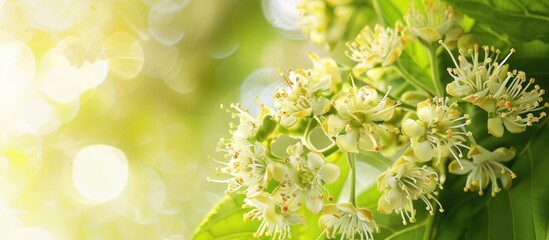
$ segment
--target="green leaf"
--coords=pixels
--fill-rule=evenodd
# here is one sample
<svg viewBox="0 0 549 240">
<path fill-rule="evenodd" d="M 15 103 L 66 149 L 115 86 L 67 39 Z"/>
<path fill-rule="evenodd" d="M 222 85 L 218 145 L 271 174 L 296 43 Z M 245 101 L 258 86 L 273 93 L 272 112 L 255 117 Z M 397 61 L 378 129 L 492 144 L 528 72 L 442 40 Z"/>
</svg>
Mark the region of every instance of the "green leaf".
<svg viewBox="0 0 549 240">
<path fill-rule="evenodd" d="M 545 126 L 530 143 L 518 157 L 512 169 L 517 174 L 517 178 L 513 182 L 514 185 L 510 191 L 502 191 L 494 198 L 488 197 L 487 205 L 482 205 L 487 207 L 474 217 L 475 220 L 469 226 L 469 230 L 466 234 L 467 239 L 547 239 L 549 227 L 548 223 L 549 215 L 549 182 L 546 177 L 549 170 L 549 161 L 544 160 L 549 153 L 549 149 L 545 146 L 549 140 L 549 130 Z M 450 239 L 441 237 L 440 239 Z"/>
<path fill-rule="evenodd" d="M 233 194 L 227 196 L 217 204 L 215 208 L 211 211 L 194 233 L 193 239 L 198 240 L 203 240 L 216 239 L 220 240 L 241 239 L 247 239 L 252 238 L 253 234 L 257 229 L 260 223 L 256 221 L 248 222 L 243 222 L 243 214 L 248 210 L 242 208 L 244 197 L 244 195 L 239 195 Z"/>
<path fill-rule="evenodd" d="M 445 0 L 458 10 L 482 22 L 487 25 L 492 26 L 495 31 L 507 34 L 513 38 L 525 41 L 529 41 L 537 39 L 547 42 L 549 41 L 549 6 L 547 2 L 536 0 Z"/>
</svg>

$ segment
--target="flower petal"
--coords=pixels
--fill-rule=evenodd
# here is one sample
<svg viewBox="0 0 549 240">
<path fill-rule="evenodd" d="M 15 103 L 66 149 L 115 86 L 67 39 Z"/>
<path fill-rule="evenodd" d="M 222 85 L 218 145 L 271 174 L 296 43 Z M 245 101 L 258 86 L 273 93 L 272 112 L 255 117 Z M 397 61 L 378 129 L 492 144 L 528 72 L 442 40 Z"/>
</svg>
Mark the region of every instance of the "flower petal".
<svg viewBox="0 0 549 240">
<path fill-rule="evenodd" d="M 514 133 L 520 133 L 525 131 L 526 130 L 526 126 L 517 124 L 514 120 L 514 119 L 510 117 L 507 117 L 503 119 L 503 123 L 505 127 L 509 132 Z"/>
<path fill-rule="evenodd" d="M 417 115 L 419 119 L 420 120 L 426 123 L 430 123 L 433 119 L 433 113 L 431 107 L 431 102 L 428 100 L 418 103 L 417 108 Z"/>
<path fill-rule="evenodd" d="M 425 141 L 417 143 L 414 147 L 413 145 L 414 153 L 414 154 L 419 161 L 422 162 L 431 160 L 433 157 L 435 152 L 429 141 Z"/>
<path fill-rule="evenodd" d="M 496 137 L 502 137 L 504 132 L 504 129 L 502 123 L 502 119 L 498 117 L 494 117 L 496 118 L 492 118 L 488 119 L 487 127 L 490 134 L 491 134 Z"/>
<path fill-rule="evenodd" d="M 337 136 L 336 141 L 337 144 L 341 149 L 342 150 L 346 152 L 354 152 L 354 153 L 358 152 L 357 149 L 357 132 L 355 131 L 351 131 L 351 132 L 341 135 Z"/>
<path fill-rule="evenodd" d="M 422 135 L 424 132 L 424 128 L 419 125 L 415 120 L 411 119 L 406 119 L 402 125 L 402 129 L 404 133 L 405 134 L 411 138 L 413 138 Z"/>
<path fill-rule="evenodd" d="M 308 165 L 311 170 L 318 169 L 322 168 L 324 165 L 324 157 L 319 153 L 313 152 L 309 152 L 307 155 L 308 161 Z"/>
<path fill-rule="evenodd" d="M 323 124 L 323 129 L 325 132 L 327 136 L 332 137 L 337 136 L 345 127 L 346 123 L 347 122 L 336 115 L 331 115 L 326 118 L 326 119 Z"/>
<path fill-rule="evenodd" d="M 460 160 L 461 164 L 461 166 L 457 160 L 455 160 L 451 162 L 448 167 L 449 172 L 453 173 L 454 174 L 463 175 L 468 173 L 475 167 L 471 161 L 465 160 Z"/>
<path fill-rule="evenodd" d="M 319 170 L 318 175 L 322 181 L 323 180 L 325 183 L 329 184 L 334 182 L 335 181 L 336 181 L 340 174 L 340 170 L 339 167 L 334 164 L 329 163 L 325 165 Z"/>
<path fill-rule="evenodd" d="M 314 193 L 314 194 L 309 195 L 309 193 L 307 193 L 307 200 L 305 201 L 306 205 L 306 208 L 315 214 L 319 213 L 322 210 L 323 206 L 323 199 L 318 197 L 314 191 L 310 191 Z"/>
</svg>

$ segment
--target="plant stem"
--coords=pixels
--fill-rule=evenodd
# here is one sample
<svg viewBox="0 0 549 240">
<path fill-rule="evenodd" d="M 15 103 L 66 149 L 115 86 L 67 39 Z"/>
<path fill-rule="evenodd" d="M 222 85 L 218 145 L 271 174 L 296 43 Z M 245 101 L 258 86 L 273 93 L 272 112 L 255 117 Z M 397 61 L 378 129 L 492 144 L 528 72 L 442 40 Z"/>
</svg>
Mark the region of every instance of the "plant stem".
<svg viewBox="0 0 549 240">
<path fill-rule="evenodd" d="M 418 89 L 421 89 L 425 91 L 429 94 L 434 96 L 435 95 L 429 87 L 409 73 L 410 72 L 405 71 L 403 66 L 398 59 L 395 65 L 393 65 L 393 66 L 396 71 L 411 85 Z"/>
<path fill-rule="evenodd" d="M 350 200 L 353 205 L 356 206 L 356 160 L 355 156 L 356 157 L 354 153 L 347 153 L 347 158 L 351 171 L 352 175 L 351 184 L 351 191 Z"/>
<path fill-rule="evenodd" d="M 382 23 L 383 25 L 387 25 L 387 24 L 384 18 L 380 8 L 379 3 L 377 0 L 372 0 L 372 5 L 376 14 L 377 19 L 378 17 L 378 22 Z"/>
<path fill-rule="evenodd" d="M 436 95 L 440 97 L 444 97 L 444 92 L 441 84 L 440 73 L 439 65 L 437 55 L 437 51 L 438 45 L 433 45 L 431 46 L 426 46 L 426 50 L 428 51 L 429 58 L 431 70 L 432 72 L 432 81 L 435 88 Z"/>
</svg>

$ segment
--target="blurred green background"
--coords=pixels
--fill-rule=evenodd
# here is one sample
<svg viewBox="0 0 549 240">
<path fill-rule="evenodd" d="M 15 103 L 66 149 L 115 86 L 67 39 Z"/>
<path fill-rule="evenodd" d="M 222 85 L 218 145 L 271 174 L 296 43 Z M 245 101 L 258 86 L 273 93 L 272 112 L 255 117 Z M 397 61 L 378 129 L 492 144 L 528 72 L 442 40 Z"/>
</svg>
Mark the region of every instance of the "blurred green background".
<svg viewBox="0 0 549 240">
<path fill-rule="evenodd" d="M 212 159 L 223 158 L 215 151 L 219 137 L 227 137 L 230 115 L 218 107 L 240 101 L 254 112 L 257 105 L 255 96 L 259 96 L 260 102 L 270 104 L 270 95 L 279 83 L 279 73 L 290 69 L 310 67 L 307 50 L 326 55 L 325 51 L 310 44 L 296 26 L 295 0 L 222 0 L 82 0 L 62 1 L 0 0 L 0 149 L 0 239 L 188 239 L 204 217 L 224 194 L 225 184 L 207 182 L 206 178 L 214 175 L 217 164 Z"/>
</svg>

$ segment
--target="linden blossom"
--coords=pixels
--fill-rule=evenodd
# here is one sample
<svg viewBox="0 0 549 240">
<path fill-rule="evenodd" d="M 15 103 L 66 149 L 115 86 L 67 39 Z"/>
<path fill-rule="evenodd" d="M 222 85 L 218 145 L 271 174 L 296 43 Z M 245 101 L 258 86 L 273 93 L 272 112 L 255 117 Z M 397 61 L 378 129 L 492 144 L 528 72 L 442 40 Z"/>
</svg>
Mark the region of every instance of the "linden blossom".
<svg viewBox="0 0 549 240">
<path fill-rule="evenodd" d="M 263 236 L 271 236 L 274 240 L 278 235 L 278 239 L 284 239 L 287 237 L 292 238 L 290 225 L 302 224 L 306 224 L 306 220 L 298 214 L 292 213 L 280 213 L 280 210 L 277 211 L 277 204 L 267 192 L 259 192 L 245 199 L 244 208 L 254 208 L 245 214 L 244 215 L 244 221 L 253 220 L 259 220 L 261 222 L 257 230 L 254 234 L 254 237 L 260 238 Z"/>
<path fill-rule="evenodd" d="M 511 49 L 508 55 L 499 63 L 498 60 L 500 54 L 500 50 L 493 47 L 484 46 L 484 60 L 480 63 L 479 58 L 478 45 L 474 45 L 474 50 L 469 49 L 468 53 L 471 55 L 471 62 L 468 61 L 463 50 L 460 50 L 459 65 L 448 48 L 441 42 L 441 43 L 451 55 L 456 68 L 449 68 L 448 72 L 455 79 L 445 87 L 451 96 L 462 97 L 465 101 L 473 103 L 487 112 L 489 117 L 487 125 L 489 133 L 496 137 L 502 137 L 504 133 L 504 126 L 510 133 L 519 133 L 525 131 L 527 126 L 531 126 L 532 122 L 537 122 L 542 118 L 546 116 L 546 112 L 541 112 L 538 117 L 534 116 L 532 112 L 541 110 L 549 106 L 547 103 L 542 104 L 544 94 L 545 90 L 536 85 L 529 91 L 530 86 L 536 81 L 533 78 L 529 79 L 527 84 L 523 86 L 527 80 L 525 72 L 515 70 L 508 71 L 509 66 L 504 64 L 515 50 Z"/>
<path fill-rule="evenodd" d="M 431 202 L 432 199 L 438 205 L 440 213 L 444 211 L 440 203 L 435 197 L 439 193 L 435 190 L 438 188 L 443 189 L 439 181 L 437 172 L 432 168 L 425 165 L 420 167 L 415 165 L 421 161 L 410 157 L 401 157 L 387 170 L 378 177 L 378 189 L 384 193 L 380 198 L 378 204 L 378 211 L 387 214 L 394 212 L 401 215 L 403 224 L 407 224 L 406 218 L 410 222 L 415 222 L 416 210 L 413 201 L 420 199 L 426 204 L 426 208 L 433 216 L 435 207 Z"/>
<path fill-rule="evenodd" d="M 302 143 L 298 143 L 289 147 L 288 152 L 289 156 L 285 159 L 292 166 L 286 173 L 286 180 L 280 184 L 278 188 L 274 190 L 273 194 L 276 198 L 280 198 L 282 202 L 282 212 L 293 211 L 299 210 L 304 200 L 306 208 L 313 213 L 318 213 L 322 209 L 324 201 L 323 200 L 325 188 L 323 184 L 329 184 L 334 182 L 340 176 L 340 170 L 338 166 L 332 163 L 324 164 L 324 155 L 314 152 L 310 152 L 306 154 L 306 158 L 302 156 L 304 153 Z"/>
<path fill-rule="evenodd" d="M 378 151 L 384 146 L 389 134 L 387 129 L 377 122 L 387 121 L 392 118 L 395 107 L 401 104 L 398 102 L 394 105 L 392 100 L 388 98 L 388 92 L 379 101 L 376 89 L 371 86 L 364 86 L 359 89 L 353 87 L 341 95 L 332 102 L 338 114 L 329 115 L 324 121 L 323 128 L 327 136 L 332 137 L 336 137 L 336 143 L 344 152 L 357 152 L 359 148 L 369 151 Z"/>
<path fill-rule="evenodd" d="M 378 24 L 375 27 L 373 32 L 369 26 L 364 27 L 356 38 L 354 42 L 348 42 L 346 46 L 350 49 L 345 52 L 350 59 L 358 63 L 353 69 L 353 73 L 357 76 L 374 67 L 380 66 L 384 67 L 392 65 L 400 56 L 408 40 L 409 39 L 405 36 L 406 30 L 400 21 L 395 24 L 395 29 L 389 27 L 385 28 Z"/>
<path fill-rule="evenodd" d="M 379 232 L 379 228 L 373 219 L 372 214 L 368 209 L 362 208 L 357 208 L 351 203 L 340 203 L 336 204 L 326 204 L 322 210 L 322 214 L 319 220 L 320 227 L 325 227 L 326 239 L 335 239 L 337 234 L 341 234 L 341 238 L 354 239 L 356 234 L 362 239 L 370 240 L 373 239 L 373 232 Z"/>
<path fill-rule="evenodd" d="M 420 39 L 429 45 L 442 38 L 446 44 L 455 45 L 463 33 L 463 29 L 457 24 L 461 17 L 459 13 L 455 11 L 452 7 L 437 0 L 425 0 L 420 8 L 415 8 L 415 0 L 413 0 L 407 15 L 405 17 L 407 25 L 411 34 L 415 37 Z"/>
<path fill-rule="evenodd" d="M 491 195 L 495 197 L 500 190 L 497 180 L 498 178 L 506 189 L 510 189 L 512 180 L 517 176 L 510 169 L 501 163 L 507 162 L 514 158 L 515 154 L 515 148 L 499 148 L 494 151 L 490 151 L 478 145 L 474 145 L 470 150 L 468 156 L 472 161 L 462 159 L 458 167 L 457 159 L 448 166 L 450 172 L 461 175 L 468 174 L 467 181 L 464 191 L 478 191 L 479 195 L 483 195 L 483 191 L 491 182 Z"/>
<path fill-rule="evenodd" d="M 432 101 L 429 99 L 423 102 L 417 104 L 417 120 L 407 119 L 403 122 L 402 129 L 405 135 L 409 136 L 414 153 L 418 160 L 425 162 L 431 160 L 437 153 L 437 162 L 451 154 L 454 158 L 458 159 L 463 156 L 462 148 L 468 149 L 465 137 L 472 135 L 463 128 L 472 123 L 467 114 L 462 115 L 457 109 L 457 103 L 448 104 L 449 98 L 439 98 L 435 97 Z"/>
<path fill-rule="evenodd" d="M 337 85 L 341 82 L 340 73 L 334 60 L 327 58 L 321 58 L 313 52 L 308 55 L 313 62 L 313 68 L 305 70 L 301 69 L 289 72 L 289 76 L 281 75 L 288 86 L 282 89 L 278 89 L 274 97 L 274 103 L 277 113 L 281 119 L 280 124 L 287 128 L 291 127 L 297 122 L 299 118 L 306 117 L 313 115 L 321 115 L 326 113 L 330 108 L 328 97 L 334 94 L 337 89 Z"/>
</svg>

